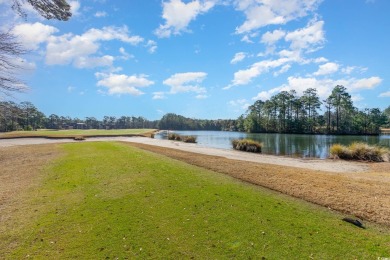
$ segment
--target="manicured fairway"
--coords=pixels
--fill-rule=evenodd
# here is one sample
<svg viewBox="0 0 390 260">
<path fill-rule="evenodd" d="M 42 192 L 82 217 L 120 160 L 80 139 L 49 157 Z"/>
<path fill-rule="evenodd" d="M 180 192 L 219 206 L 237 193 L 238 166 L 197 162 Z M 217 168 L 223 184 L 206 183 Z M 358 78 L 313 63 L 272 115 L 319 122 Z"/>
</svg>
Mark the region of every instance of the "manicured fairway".
<svg viewBox="0 0 390 260">
<path fill-rule="evenodd" d="M 390 256 L 390 232 L 370 224 L 365 231 L 340 220 L 342 216 L 325 209 L 239 181 L 227 176 L 190 165 L 120 143 L 94 142 L 60 145 L 64 155 L 45 169 L 45 176 L 38 188 L 29 191 L 23 204 L 30 205 L 26 213 L 15 210 L 15 220 L 23 219 L 22 224 L 0 235 L 0 255 L 12 259 L 20 259 L 28 256 L 40 259 L 143 259 L 147 258 L 160 259 L 231 259 L 373 259 Z"/>
</svg>

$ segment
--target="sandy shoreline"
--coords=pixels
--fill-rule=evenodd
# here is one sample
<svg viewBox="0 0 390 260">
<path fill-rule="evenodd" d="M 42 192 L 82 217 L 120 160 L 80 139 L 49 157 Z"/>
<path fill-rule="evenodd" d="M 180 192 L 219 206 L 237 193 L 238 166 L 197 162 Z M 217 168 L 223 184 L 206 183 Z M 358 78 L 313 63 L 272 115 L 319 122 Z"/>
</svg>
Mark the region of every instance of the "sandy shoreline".
<svg viewBox="0 0 390 260">
<path fill-rule="evenodd" d="M 292 158 L 288 157 L 259 154 L 255 154 L 231 150 L 212 148 L 199 145 L 180 142 L 142 137 L 97 137 L 93 138 L 87 138 L 85 141 L 89 142 L 94 141 L 117 141 L 137 143 L 169 148 L 207 155 L 224 157 L 224 158 L 237 160 L 253 162 L 300 168 L 338 173 L 353 172 L 364 172 L 369 169 L 368 165 L 364 163 L 341 161 L 326 159 L 310 159 Z M 55 143 L 61 143 L 78 142 L 71 139 L 56 139 L 34 138 L 20 138 L 16 139 L 0 139 L 0 147 L 8 147 L 24 145 L 48 144 Z"/>
</svg>

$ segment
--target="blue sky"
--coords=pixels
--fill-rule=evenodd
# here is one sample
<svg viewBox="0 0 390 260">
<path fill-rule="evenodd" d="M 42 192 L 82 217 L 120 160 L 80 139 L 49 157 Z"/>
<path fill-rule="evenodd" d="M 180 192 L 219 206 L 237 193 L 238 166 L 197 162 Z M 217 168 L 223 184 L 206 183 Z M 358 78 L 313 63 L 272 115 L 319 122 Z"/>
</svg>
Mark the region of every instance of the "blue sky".
<svg viewBox="0 0 390 260">
<path fill-rule="evenodd" d="M 22 59 L 25 69 L 19 73 L 29 89 L 26 93 L 15 95 L 16 102 L 29 100 L 47 115 L 54 114 L 82 118 L 94 116 L 100 119 L 105 115 L 119 116 L 124 115 L 144 116 L 149 119 L 158 119 L 166 113 L 175 113 L 189 117 L 213 119 L 222 118 L 236 118 L 245 112 L 248 105 L 259 99 L 267 99 L 280 91 L 294 89 L 299 93 L 310 87 L 316 87 L 321 98 L 325 99 L 335 85 L 344 85 L 352 96 L 357 108 L 376 107 L 383 109 L 390 105 L 390 39 L 388 35 L 390 26 L 390 0 L 262 0 L 135 0 L 129 1 L 107 0 L 70 0 L 74 16 L 66 22 L 44 20 L 26 5 L 28 16 L 24 21 L 11 10 L 8 0 L 0 0 L 0 24 L 2 31 L 13 27 L 13 32 L 30 52 Z"/>
</svg>

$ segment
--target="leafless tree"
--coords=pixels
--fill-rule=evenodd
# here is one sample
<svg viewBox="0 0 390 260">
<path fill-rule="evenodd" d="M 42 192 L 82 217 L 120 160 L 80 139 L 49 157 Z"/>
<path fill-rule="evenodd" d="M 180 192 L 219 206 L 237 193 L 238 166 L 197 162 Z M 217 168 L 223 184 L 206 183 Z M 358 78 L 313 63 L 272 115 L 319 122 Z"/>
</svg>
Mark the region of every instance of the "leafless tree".
<svg viewBox="0 0 390 260">
<path fill-rule="evenodd" d="M 26 53 L 26 51 L 21 44 L 12 33 L 10 30 L 6 32 L 0 32 L 0 94 L 9 96 L 13 92 L 19 92 L 25 90 L 26 88 L 25 84 L 16 76 L 18 70 L 22 69 L 21 62 L 21 56 Z M 23 4 L 27 2 L 29 4 L 36 10 L 38 11 L 40 15 L 47 19 L 55 19 L 65 21 L 71 17 L 70 6 L 66 0 L 11 0 L 13 4 L 12 7 L 17 13 L 23 17 L 26 17 L 26 13 L 23 9 Z"/>
<path fill-rule="evenodd" d="M 25 2 L 29 3 L 35 10 L 39 12 L 40 15 L 47 19 L 55 19 L 64 21 L 68 20 L 71 16 L 70 7 L 66 0 L 12 0 L 13 2 L 12 8 L 20 15 L 23 17 L 26 17 L 26 13 L 24 12 L 22 7 Z"/>
<path fill-rule="evenodd" d="M 25 84 L 18 79 L 15 75 L 20 67 L 20 56 L 26 53 L 26 52 L 22 45 L 17 40 L 13 34 L 9 31 L 0 34 L 0 93 L 8 95 L 13 92 L 18 92 L 22 91 L 26 89 Z"/>
</svg>

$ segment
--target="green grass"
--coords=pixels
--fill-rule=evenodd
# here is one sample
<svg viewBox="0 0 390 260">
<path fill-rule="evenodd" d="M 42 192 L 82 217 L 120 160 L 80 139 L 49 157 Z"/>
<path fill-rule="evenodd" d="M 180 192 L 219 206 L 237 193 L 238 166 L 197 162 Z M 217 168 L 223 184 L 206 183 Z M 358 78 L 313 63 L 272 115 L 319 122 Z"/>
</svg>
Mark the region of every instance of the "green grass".
<svg viewBox="0 0 390 260">
<path fill-rule="evenodd" d="M 149 133 L 154 131 L 154 129 L 126 129 L 104 130 L 90 129 L 86 130 L 75 129 L 71 130 L 49 130 L 27 131 L 17 131 L 4 133 L 0 133 L 0 138 L 15 137 L 41 136 L 44 137 L 62 137 L 89 136 L 104 136 L 127 135 L 135 135 Z"/>
<path fill-rule="evenodd" d="M 156 258 L 161 259 L 226 259 L 230 258 L 245 259 L 341 259 L 373 259 L 390 256 L 390 232 L 371 225 L 365 231 L 340 220 L 341 216 L 320 207 L 251 185 L 221 174 L 209 171 L 119 143 L 97 142 L 93 143 L 76 143 L 62 145 L 66 155 L 52 164 L 46 171 L 47 176 L 39 188 L 31 192 L 28 212 L 23 212 L 25 224 L 8 234 L 0 234 L 0 240 L 7 239 L 18 246 L 8 253 L 0 248 L 0 255 L 12 259 L 20 259 L 28 256 L 39 259 L 134 259 Z"/>
</svg>

